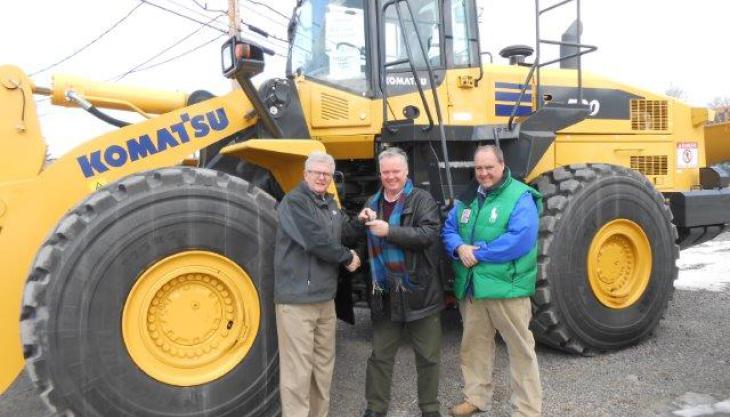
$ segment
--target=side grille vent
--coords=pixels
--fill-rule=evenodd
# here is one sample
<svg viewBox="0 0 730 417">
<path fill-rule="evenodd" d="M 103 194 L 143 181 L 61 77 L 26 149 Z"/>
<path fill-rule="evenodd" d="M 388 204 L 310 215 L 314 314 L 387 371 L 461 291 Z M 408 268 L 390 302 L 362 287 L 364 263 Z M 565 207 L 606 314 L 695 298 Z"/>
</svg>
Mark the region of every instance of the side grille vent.
<svg viewBox="0 0 730 417">
<path fill-rule="evenodd" d="M 321 116 L 323 120 L 345 120 L 349 119 L 349 104 L 347 99 L 341 98 L 329 94 L 323 93 L 321 95 Z"/>
<path fill-rule="evenodd" d="M 668 174 L 668 157 L 665 155 L 649 155 L 645 156 L 630 156 L 630 162 L 631 168 L 640 172 L 646 176 L 662 176 Z"/>
<path fill-rule="evenodd" d="M 668 130 L 668 102 L 665 100 L 655 100 L 633 99 L 631 102 L 631 118 L 632 130 L 652 130 L 659 131 Z"/>
</svg>

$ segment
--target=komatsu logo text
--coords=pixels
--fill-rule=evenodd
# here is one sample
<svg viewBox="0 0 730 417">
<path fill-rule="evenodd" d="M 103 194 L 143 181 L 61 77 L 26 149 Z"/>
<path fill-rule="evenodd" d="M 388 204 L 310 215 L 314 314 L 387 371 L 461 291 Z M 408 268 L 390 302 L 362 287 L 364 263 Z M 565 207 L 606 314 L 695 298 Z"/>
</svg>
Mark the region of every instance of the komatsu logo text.
<svg viewBox="0 0 730 417">
<path fill-rule="evenodd" d="M 191 137 L 186 127 L 186 123 L 192 127 L 192 138 L 204 138 L 212 131 L 220 131 L 228 127 L 229 121 L 224 108 L 219 108 L 214 111 L 203 114 L 191 116 L 184 112 L 180 117 L 180 122 L 158 130 L 154 135 L 146 134 L 127 140 L 124 146 L 118 145 L 111 145 L 102 150 L 94 151 L 87 155 L 79 156 L 77 160 L 83 174 L 87 178 L 91 177 L 109 170 L 111 168 L 119 168 L 129 162 L 135 161 L 191 141 Z"/>
</svg>

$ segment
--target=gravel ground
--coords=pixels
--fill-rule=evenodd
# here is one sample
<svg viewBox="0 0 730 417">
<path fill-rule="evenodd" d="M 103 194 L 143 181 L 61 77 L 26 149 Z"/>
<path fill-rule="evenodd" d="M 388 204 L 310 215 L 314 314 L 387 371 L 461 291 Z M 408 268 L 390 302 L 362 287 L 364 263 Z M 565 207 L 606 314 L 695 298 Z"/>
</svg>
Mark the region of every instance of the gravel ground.
<svg viewBox="0 0 730 417">
<path fill-rule="evenodd" d="M 538 352 L 544 392 L 544 416 L 602 417 L 607 416 L 646 417 L 673 416 L 672 412 L 696 405 L 708 405 L 730 398 L 730 342 L 727 331 L 727 318 L 730 314 L 730 290 L 723 292 L 693 291 L 677 291 L 666 316 L 653 336 L 636 346 L 616 352 L 589 357 L 578 357 L 540 346 Z M 369 322 L 367 310 L 358 314 L 361 323 L 353 327 L 342 325 L 338 335 L 338 352 L 333 395 L 333 416 L 360 416 L 365 405 L 363 394 L 365 361 L 369 353 Z M 461 332 L 458 313 L 451 310 L 444 315 L 445 337 L 441 383 L 442 411 L 446 412 L 448 406 L 461 400 L 461 379 L 458 357 L 458 349 Z M 401 348 L 395 372 L 390 417 L 418 417 L 413 355 L 409 349 Z M 499 344 L 495 374 L 497 384 L 492 409 L 485 416 L 509 416 L 508 362 L 504 344 Z"/>
<path fill-rule="evenodd" d="M 730 399 L 730 345 L 727 320 L 730 315 L 730 290 L 719 292 L 678 290 L 670 304 L 667 315 L 653 336 L 636 346 L 616 352 L 589 357 L 577 357 L 540 346 L 538 352 L 544 392 L 544 416 L 611 417 L 730 416 L 730 407 L 726 413 L 711 410 L 712 405 Z M 369 314 L 367 310 L 357 310 L 358 325 L 352 326 L 340 323 L 338 330 L 337 355 L 331 417 L 360 417 L 364 408 L 364 383 L 365 363 L 369 354 L 370 332 Z M 458 362 L 458 349 L 461 332 L 458 313 L 452 310 L 445 313 L 443 322 L 445 330 L 441 390 L 444 416 L 448 406 L 460 400 L 461 380 Z M 405 345 L 399 353 L 394 378 L 390 417 L 418 417 L 413 354 Z M 21 376 L 10 390 L 0 397 L 0 417 L 44 417 L 48 415 L 26 376 Z M 504 345 L 498 344 L 496 378 L 498 385 L 490 412 L 481 415 L 487 417 L 505 417 L 509 415 L 507 358 Z M 713 410 L 720 410 L 725 403 L 721 403 Z"/>
</svg>

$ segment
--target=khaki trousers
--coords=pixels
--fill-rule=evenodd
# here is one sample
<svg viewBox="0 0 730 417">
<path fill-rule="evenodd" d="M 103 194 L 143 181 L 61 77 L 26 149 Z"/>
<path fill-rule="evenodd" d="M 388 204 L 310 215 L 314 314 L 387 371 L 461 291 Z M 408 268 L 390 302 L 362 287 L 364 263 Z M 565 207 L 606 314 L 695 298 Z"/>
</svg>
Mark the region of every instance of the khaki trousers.
<svg viewBox="0 0 730 417">
<path fill-rule="evenodd" d="M 498 331 L 507 346 L 510 365 L 513 417 L 536 417 L 541 415 L 542 391 L 533 335 L 528 328 L 531 316 L 531 304 L 528 297 L 508 299 L 485 299 L 477 300 L 468 298 L 460 302 L 460 309 L 463 321 L 463 335 L 460 355 L 462 372 L 464 380 L 464 392 L 465 400 L 482 410 L 486 409 L 490 402 L 494 391 L 493 372 L 495 353 L 495 332 Z"/>
<path fill-rule="evenodd" d="M 280 363 L 280 392 L 282 407 L 282 417 L 327 417 L 329 410 L 331 385 L 334 367 L 336 318 L 334 300 L 322 303 L 297 305 L 293 304 L 276 304 L 277 329 Z"/>
</svg>

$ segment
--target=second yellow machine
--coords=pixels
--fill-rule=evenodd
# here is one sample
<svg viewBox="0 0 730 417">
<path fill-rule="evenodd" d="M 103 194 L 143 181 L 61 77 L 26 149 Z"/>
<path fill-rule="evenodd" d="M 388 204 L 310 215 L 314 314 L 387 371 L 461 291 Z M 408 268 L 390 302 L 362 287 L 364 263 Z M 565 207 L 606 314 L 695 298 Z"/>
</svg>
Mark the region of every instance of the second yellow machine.
<svg viewBox="0 0 730 417">
<path fill-rule="evenodd" d="M 337 158 L 337 194 L 344 209 L 355 213 L 378 185 L 375 154 L 388 146 L 399 146 L 408 153 L 414 185 L 429 190 L 445 209 L 473 182 L 472 152 L 480 143 L 501 146 L 513 175 L 535 186 L 546 199 L 540 226 L 539 278 L 533 304 L 532 329 L 541 342 L 575 353 L 610 350 L 638 342 L 654 331 L 672 295 L 679 249 L 716 237 L 730 222 L 729 146 L 722 128 L 705 129 L 709 111 L 581 71 L 581 56 L 595 48 L 580 44 L 580 17 L 560 41 L 543 40 L 538 29 L 535 48 L 519 45 L 501 50 L 508 66 L 482 62 L 475 0 L 299 0 L 291 20 L 287 78 L 267 80 L 257 91 L 249 78 L 263 70 L 265 49 L 234 37 L 222 46 L 223 71 L 243 88 L 218 98 L 201 91 L 189 95 L 136 89 L 56 75 L 52 88 L 39 87 L 16 66 L 0 66 L 0 263 L 4 271 L 0 279 L 0 391 L 6 390 L 24 366 L 56 416 L 170 416 L 205 417 L 279 415 L 277 353 L 273 307 L 273 237 L 277 228 L 276 199 L 300 181 L 304 157 L 314 149 L 325 150 Z M 82 144 L 53 162 L 48 162 L 32 94 L 51 95 L 54 104 L 80 107 L 120 128 Z M 362 275 L 340 294 L 346 302 L 368 299 L 367 277 Z M 126 109 L 145 114 L 146 120 L 132 125 L 105 114 L 104 108 Z M 537 9 L 537 18 L 570 4 L 580 9 L 578 0 Z M 561 46 L 560 58 L 545 60 L 544 45 Z"/>
</svg>

